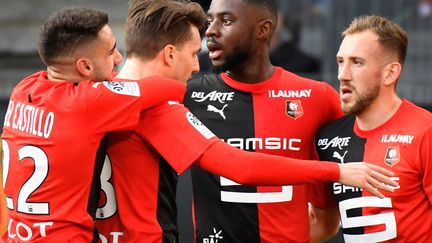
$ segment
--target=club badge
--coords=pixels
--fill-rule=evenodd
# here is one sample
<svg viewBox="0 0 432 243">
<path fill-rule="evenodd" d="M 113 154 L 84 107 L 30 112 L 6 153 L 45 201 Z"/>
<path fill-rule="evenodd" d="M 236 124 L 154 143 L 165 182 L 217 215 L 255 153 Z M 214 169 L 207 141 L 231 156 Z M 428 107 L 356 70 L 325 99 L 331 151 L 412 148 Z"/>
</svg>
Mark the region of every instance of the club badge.
<svg viewBox="0 0 432 243">
<path fill-rule="evenodd" d="M 304 113 L 303 110 L 300 100 L 287 100 L 286 103 L 286 113 L 287 115 L 295 120 L 303 116 Z"/>
<path fill-rule="evenodd" d="M 400 150 L 399 146 L 395 146 L 397 147 L 388 147 L 387 150 L 384 160 L 384 162 L 388 165 L 392 167 L 393 166 L 400 162 Z"/>
</svg>

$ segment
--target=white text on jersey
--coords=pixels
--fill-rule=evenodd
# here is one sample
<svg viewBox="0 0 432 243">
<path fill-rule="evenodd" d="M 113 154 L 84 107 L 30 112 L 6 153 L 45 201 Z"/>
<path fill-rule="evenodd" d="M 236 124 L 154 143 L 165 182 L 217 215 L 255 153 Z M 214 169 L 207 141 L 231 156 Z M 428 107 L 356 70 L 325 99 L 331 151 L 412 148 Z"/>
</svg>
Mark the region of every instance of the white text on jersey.
<svg viewBox="0 0 432 243">
<path fill-rule="evenodd" d="M 232 146 L 240 149 L 247 150 L 265 149 L 270 150 L 283 150 L 300 151 L 301 143 L 301 139 L 297 138 L 288 138 L 270 137 L 265 138 L 231 138 L 223 140 L 223 141 Z"/>
<path fill-rule="evenodd" d="M 118 243 L 120 242 L 120 238 L 122 237 L 124 233 L 122 232 L 116 232 L 114 231 L 109 233 L 109 236 L 105 236 L 101 234 L 99 234 L 99 240 L 103 243 Z"/>
<path fill-rule="evenodd" d="M 333 183 L 333 192 L 335 195 L 338 194 L 343 194 L 349 192 L 358 192 L 363 190 L 360 188 L 344 185 L 338 182 L 334 182 L 336 183 Z M 391 180 L 398 182 L 401 179 L 398 177 L 390 177 Z M 386 186 L 389 186 L 396 190 L 396 189 L 400 189 L 400 186 L 395 187 L 388 185 Z"/>
<path fill-rule="evenodd" d="M 414 136 L 410 135 L 394 134 L 390 134 L 392 135 L 383 135 L 381 141 L 383 143 L 406 143 L 411 144 L 414 138 Z"/>
<path fill-rule="evenodd" d="M 232 101 L 234 96 L 234 92 L 221 92 L 213 91 L 205 95 L 205 92 L 192 92 L 191 97 L 194 101 L 198 102 L 202 102 L 207 100 L 212 101 L 218 101 L 221 103 L 225 103 L 225 101 Z"/>
<path fill-rule="evenodd" d="M 28 241 L 34 237 L 35 234 L 37 238 L 39 234 L 41 238 L 48 236 L 47 235 L 47 226 L 53 226 L 54 222 L 36 222 L 31 226 L 27 225 L 22 222 L 15 223 L 13 219 L 10 219 L 8 225 L 8 238 L 12 240 Z"/>
<path fill-rule="evenodd" d="M 311 95 L 311 89 L 306 89 L 304 90 L 269 90 L 268 93 L 270 98 L 281 98 L 279 97 L 286 98 L 297 98 L 310 97 Z"/>
<path fill-rule="evenodd" d="M 325 150 L 330 146 L 334 148 L 337 147 L 342 150 L 342 147 L 348 146 L 349 140 L 350 142 L 351 137 L 343 137 L 339 138 L 338 136 L 336 137 L 335 137 L 331 140 L 329 142 L 327 138 L 319 139 L 318 142 L 318 146 L 321 150 Z"/>
<path fill-rule="evenodd" d="M 10 100 L 7 111 L 5 116 L 4 127 L 8 127 L 40 137 L 45 137 L 43 138 L 48 139 L 52 131 L 54 124 L 54 119 L 55 117 L 53 112 L 45 112 L 45 110 L 26 104 L 19 102 L 15 102 Z"/>
</svg>

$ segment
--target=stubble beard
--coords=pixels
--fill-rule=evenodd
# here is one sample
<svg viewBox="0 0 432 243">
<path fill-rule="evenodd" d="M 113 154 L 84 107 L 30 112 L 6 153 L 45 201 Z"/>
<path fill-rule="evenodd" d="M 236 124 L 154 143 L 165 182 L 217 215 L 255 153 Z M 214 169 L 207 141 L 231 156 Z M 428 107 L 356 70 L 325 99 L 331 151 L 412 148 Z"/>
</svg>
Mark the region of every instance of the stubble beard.
<svg viewBox="0 0 432 243">
<path fill-rule="evenodd" d="M 356 95 L 353 104 L 341 103 L 341 106 L 342 110 L 345 114 L 349 114 L 358 115 L 364 112 L 367 108 L 378 96 L 380 92 L 380 88 L 379 84 L 378 84 L 369 88 L 362 94 L 357 93 L 355 89 L 351 89 L 353 90 L 353 95 Z"/>
</svg>

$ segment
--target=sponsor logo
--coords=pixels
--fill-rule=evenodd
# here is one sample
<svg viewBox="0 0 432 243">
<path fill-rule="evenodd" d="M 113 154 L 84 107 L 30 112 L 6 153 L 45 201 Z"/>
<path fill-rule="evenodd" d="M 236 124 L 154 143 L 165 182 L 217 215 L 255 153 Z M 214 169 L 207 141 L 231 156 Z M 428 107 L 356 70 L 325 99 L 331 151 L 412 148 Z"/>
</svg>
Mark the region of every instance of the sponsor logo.
<svg viewBox="0 0 432 243">
<path fill-rule="evenodd" d="M 213 91 L 205 95 L 205 92 L 192 92 L 191 97 L 195 102 L 212 101 L 217 101 L 223 104 L 224 103 L 227 101 L 232 101 L 234 97 L 234 92 L 221 92 Z"/>
<path fill-rule="evenodd" d="M 318 142 L 317 146 L 322 150 L 325 150 L 331 146 L 332 148 L 336 148 L 337 146 L 341 151 L 343 146 L 344 147 L 348 146 L 351 137 L 341 137 L 341 138 L 338 136 L 333 138 L 329 141 L 328 142 L 328 138 L 319 139 Z"/>
<path fill-rule="evenodd" d="M 244 150 L 258 150 L 256 149 L 263 150 L 263 149 L 270 150 L 283 150 L 300 151 L 302 139 L 298 138 L 288 138 L 270 137 L 265 138 L 230 138 L 223 140 L 223 141 L 232 146 Z"/>
<path fill-rule="evenodd" d="M 395 146 L 397 147 L 388 147 L 386 153 L 384 160 L 384 162 L 388 165 L 392 167 L 400 162 L 400 151 L 399 146 Z"/>
<path fill-rule="evenodd" d="M 204 237 L 202 243 L 217 243 L 221 240 L 223 239 L 222 232 L 222 230 L 218 231 L 217 232 L 216 228 L 213 228 L 213 234 L 210 234 L 209 237 L 205 238 Z"/>
<path fill-rule="evenodd" d="M 268 93 L 270 98 L 299 98 L 310 97 L 311 95 L 311 89 L 308 89 L 304 90 L 269 90 Z"/>
<path fill-rule="evenodd" d="M 346 155 L 348 151 L 347 149 L 342 156 L 341 154 L 340 156 L 339 152 L 335 151 L 333 153 L 333 158 L 335 158 L 339 159 L 341 164 L 344 164 L 344 158 Z"/>
<path fill-rule="evenodd" d="M 186 117 L 190 124 L 198 131 L 207 139 L 209 139 L 215 136 L 203 123 L 190 112 L 186 112 Z"/>
<path fill-rule="evenodd" d="M 411 135 L 393 134 L 391 135 L 383 135 L 381 141 L 383 143 L 404 143 L 411 144 L 415 136 Z"/>
<path fill-rule="evenodd" d="M 286 113 L 287 115 L 295 120 L 303 116 L 304 112 L 303 113 L 303 108 L 300 100 L 290 100 L 286 101 Z"/>
<path fill-rule="evenodd" d="M 105 87 L 106 87 L 113 92 L 119 94 L 133 96 L 140 96 L 140 91 L 138 83 L 134 82 L 116 82 L 104 81 L 103 83 Z"/>
<path fill-rule="evenodd" d="M 224 109 L 229 105 L 225 104 L 221 109 L 219 109 L 212 105 L 208 105 L 207 107 L 207 111 L 209 111 L 217 113 L 225 120 L 226 120 L 226 117 L 224 113 Z"/>
<path fill-rule="evenodd" d="M 18 242 L 16 241 L 24 242 L 29 241 L 35 236 L 39 238 L 43 241 L 43 238 L 50 234 L 50 231 L 54 224 L 54 222 L 36 222 L 28 225 L 21 221 L 17 221 L 13 219 L 9 219 L 7 235 L 9 239 L 8 238 L 8 242 Z"/>
<path fill-rule="evenodd" d="M 355 192 L 359 192 L 363 190 L 360 188 L 344 185 L 338 182 L 334 182 L 333 185 L 333 192 L 335 195 L 340 194 Z"/>
</svg>

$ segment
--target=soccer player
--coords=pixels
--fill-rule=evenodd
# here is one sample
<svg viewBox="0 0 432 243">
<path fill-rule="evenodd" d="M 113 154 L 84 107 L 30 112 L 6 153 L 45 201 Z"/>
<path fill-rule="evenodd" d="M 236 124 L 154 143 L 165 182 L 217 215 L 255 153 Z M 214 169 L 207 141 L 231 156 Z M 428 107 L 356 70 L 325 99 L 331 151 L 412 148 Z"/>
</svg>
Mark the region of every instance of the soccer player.
<svg viewBox="0 0 432 243">
<path fill-rule="evenodd" d="M 209 56 L 218 74 L 208 75 L 188 82 L 184 104 L 216 135 L 232 146 L 246 150 L 301 159 L 311 159 L 313 155 L 313 138 L 320 127 L 341 116 L 338 94 L 330 85 L 301 77 L 279 67 L 273 66 L 269 58 L 269 43 L 277 24 L 277 11 L 274 0 L 213 0 L 208 11 L 206 36 Z M 289 185 L 273 187 L 256 186 L 248 186 L 236 183 L 226 178 L 199 168 L 192 168 L 194 223 L 197 242 L 206 242 L 217 233 L 227 242 L 309 242 L 308 197 L 308 185 Z M 290 173 L 304 176 L 304 171 L 294 170 Z M 225 162 L 235 163 L 230 158 Z M 221 157 L 217 162 L 223 162 Z"/>
<path fill-rule="evenodd" d="M 106 132 L 131 129 L 137 125 L 140 111 L 165 100 L 184 96 L 185 85 L 177 81 L 161 78 L 154 82 L 93 82 L 80 80 L 93 80 L 97 81 L 110 80 L 115 67 L 122 58 L 116 47 L 116 41 L 109 26 L 107 13 L 84 8 L 66 8 L 50 16 L 40 31 L 39 53 L 48 70 L 35 73 L 19 82 L 12 92 L 5 117 L 2 138 L 3 164 L 3 183 L 9 218 L 6 231 L 2 236 L 1 242 L 94 242 L 94 219 L 99 195 L 98 184 L 101 165 L 95 163 L 100 142 Z"/>
<path fill-rule="evenodd" d="M 326 126 L 318 133 L 315 143 L 320 159 L 331 160 L 341 164 L 351 161 L 365 160 L 379 166 L 384 166 L 394 172 L 394 180 L 400 183 L 393 193 L 384 193 L 385 199 L 380 199 L 358 188 L 345 186 L 335 183 L 324 187 L 329 194 L 329 201 L 321 204 L 315 203 L 317 207 L 313 207 L 318 224 L 312 226 L 319 230 L 319 218 L 337 216 L 337 211 L 332 206 L 338 207 L 345 242 L 432 242 L 432 114 L 408 101 L 399 97 L 396 90 L 405 59 L 408 40 L 406 32 L 397 24 L 383 17 L 377 16 L 362 16 L 354 19 L 347 29 L 342 34 L 343 39 L 336 57 L 339 72 L 341 105 L 343 110 L 347 115 Z M 316 190 L 319 199 L 323 190 Z M 337 203 L 330 204 L 332 197 Z M 324 207 L 330 207 L 327 212 Z M 336 228 L 339 222 L 335 221 Z"/>
<path fill-rule="evenodd" d="M 355 168 L 341 167 L 339 179 L 334 177 L 338 170 L 335 166 L 315 161 L 292 160 L 282 157 L 247 152 L 233 148 L 217 138 L 181 104 L 174 100 L 169 102 L 165 102 L 141 113 L 140 123 L 133 131 L 112 133 L 107 136 L 108 158 L 104 166 L 101 179 L 103 195 L 100 207 L 98 211 L 96 225 L 100 235 L 100 242 L 179 242 L 177 226 L 175 196 L 178 173 L 182 172 L 192 165 L 198 165 L 205 169 L 243 183 L 279 185 L 289 183 L 301 183 L 318 181 L 341 180 L 357 184 L 368 183 L 365 179 L 373 174 L 366 171 L 357 175 L 350 173 L 360 168 L 366 169 L 365 164 L 360 164 Z M 205 13 L 198 4 L 187 1 L 161 0 L 131 0 L 129 7 L 128 16 L 126 20 L 126 62 L 114 80 L 126 82 L 155 75 L 174 78 L 185 82 L 195 72 L 199 70 L 197 55 L 201 46 L 199 30 L 205 23 Z M 371 182 L 375 187 L 380 184 Z"/>
</svg>

